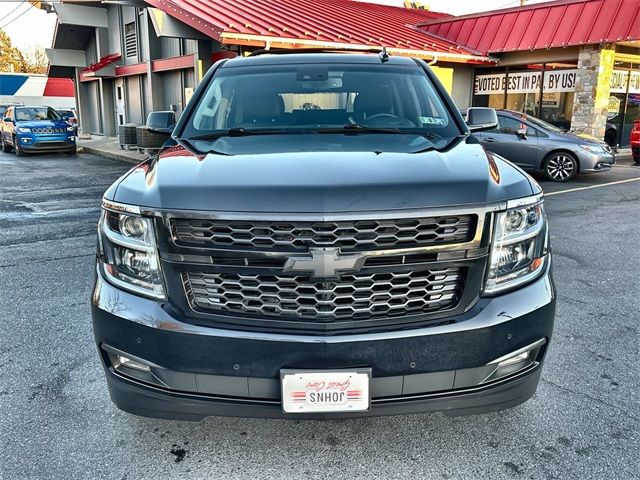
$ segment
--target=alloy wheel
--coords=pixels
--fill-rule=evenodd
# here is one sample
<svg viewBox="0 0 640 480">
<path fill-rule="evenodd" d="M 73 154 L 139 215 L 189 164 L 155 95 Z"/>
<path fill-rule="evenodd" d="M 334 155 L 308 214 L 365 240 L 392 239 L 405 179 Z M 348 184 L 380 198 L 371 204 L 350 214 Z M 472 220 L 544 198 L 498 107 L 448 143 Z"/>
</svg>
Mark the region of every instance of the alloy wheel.
<svg viewBox="0 0 640 480">
<path fill-rule="evenodd" d="M 547 163 L 546 172 L 550 179 L 560 182 L 567 181 L 575 176 L 576 170 L 576 163 L 574 159 L 568 155 L 564 154 L 559 154 L 550 158 Z"/>
</svg>

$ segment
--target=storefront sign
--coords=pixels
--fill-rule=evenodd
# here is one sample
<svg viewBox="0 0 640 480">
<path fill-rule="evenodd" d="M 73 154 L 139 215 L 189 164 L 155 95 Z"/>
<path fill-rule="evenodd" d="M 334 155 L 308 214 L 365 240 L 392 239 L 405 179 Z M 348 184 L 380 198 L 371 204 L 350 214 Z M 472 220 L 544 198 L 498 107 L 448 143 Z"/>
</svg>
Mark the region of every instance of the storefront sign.
<svg viewBox="0 0 640 480">
<path fill-rule="evenodd" d="M 620 108 L 620 99 L 614 96 L 610 96 L 608 102 L 608 104 L 607 119 L 610 120 L 614 118 L 619 114 Z"/>
<path fill-rule="evenodd" d="M 627 89 L 627 82 L 629 78 L 629 70 L 614 70 L 612 76 L 610 85 L 611 93 L 626 93 Z M 640 93 L 640 71 L 631 71 L 631 78 L 629 86 L 629 93 Z"/>
<path fill-rule="evenodd" d="M 478 75 L 475 79 L 475 84 L 474 93 L 477 95 L 484 95 L 504 93 L 506 85 L 508 88 L 508 93 L 536 93 L 540 91 L 540 86 L 541 72 L 509 72 L 508 76 L 504 74 Z M 546 71 L 544 77 L 544 92 L 548 93 L 565 92 L 573 92 L 575 89 L 575 80 L 577 70 L 572 70 Z"/>
</svg>

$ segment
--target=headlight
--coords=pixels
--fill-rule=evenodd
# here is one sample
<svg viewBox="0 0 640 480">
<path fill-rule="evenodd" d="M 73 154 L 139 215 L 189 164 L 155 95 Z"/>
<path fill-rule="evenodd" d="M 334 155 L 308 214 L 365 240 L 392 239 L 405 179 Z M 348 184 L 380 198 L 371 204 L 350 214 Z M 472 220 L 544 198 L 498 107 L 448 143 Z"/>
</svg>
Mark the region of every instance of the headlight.
<svg viewBox="0 0 640 480">
<path fill-rule="evenodd" d="M 20 133 L 30 133 L 31 131 L 31 129 L 26 127 L 17 127 L 16 130 Z"/>
<path fill-rule="evenodd" d="M 498 212 L 495 217 L 494 230 L 491 249 L 488 273 L 485 284 L 484 293 L 493 294 L 512 288 L 537 278 L 542 272 L 547 259 L 548 249 L 548 234 L 546 220 L 541 195 L 508 202 L 506 211 Z"/>
<path fill-rule="evenodd" d="M 74 131 L 74 127 L 72 126 L 68 126 L 66 130 L 69 132 L 73 132 Z"/>
<path fill-rule="evenodd" d="M 141 216 L 139 208 L 132 206 L 123 205 L 103 200 L 103 208 L 98 229 L 100 261 L 106 279 L 118 287 L 140 294 L 159 299 L 165 298 L 152 218 Z"/>
<path fill-rule="evenodd" d="M 607 151 L 603 145 L 593 144 L 580 144 L 579 146 L 583 149 L 589 152 L 594 154 L 598 154 L 607 153 Z"/>
</svg>

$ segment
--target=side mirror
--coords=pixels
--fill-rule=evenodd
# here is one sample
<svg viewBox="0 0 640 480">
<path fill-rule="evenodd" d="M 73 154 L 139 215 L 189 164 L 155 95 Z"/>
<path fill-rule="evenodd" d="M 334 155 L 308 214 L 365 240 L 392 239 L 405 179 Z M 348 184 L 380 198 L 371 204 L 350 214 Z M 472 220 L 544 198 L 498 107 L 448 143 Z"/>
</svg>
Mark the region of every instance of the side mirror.
<svg viewBox="0 0 640 480">
<path fill-rule="evenodd" d="M 3 120 L 5 122 L 10 122 L 11 124 L 12 120 L 10 117 L 4 117 Z"/>
<path fill-rule="evenodd" d="M 498 117 L 495 109 L 483 107 L 472 107 L 467 110 L 467 115 L 466 122 L 469 129 L 472 133 L 477 132 L 494 129 L 498 127 Z"/>
<path fill-rule="evenodd" d="M 518 128 L 515 133 L 518 137 L 522 139 L 527 139 L 527 129 L 525 128 Z"/>
</svg>

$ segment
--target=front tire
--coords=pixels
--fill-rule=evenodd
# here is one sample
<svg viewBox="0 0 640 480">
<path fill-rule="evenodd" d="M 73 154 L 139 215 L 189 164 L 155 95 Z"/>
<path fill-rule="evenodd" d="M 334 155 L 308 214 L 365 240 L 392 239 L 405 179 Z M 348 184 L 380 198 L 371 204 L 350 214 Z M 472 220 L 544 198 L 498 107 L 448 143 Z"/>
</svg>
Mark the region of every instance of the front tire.
<svg viewBox="0 0 640 480">
<path fill-rule="evenodd" d="M 612 148 L 616 146 L 617 136 L 616 132 L 613 130 L 608 130 L 605 135 L 604 141 Z"/>
<path fill-rule="evenodd" d="M 25 152 L 24 151 L 20 145 L 18 139 L 14 137 L 14 146 L 15 152 L 17 157 L 21 157 L 25 156 Z"/>
<path fill-rule="evenodd" d="M 11 147 L 5 143 L 4 138 L 4 136 L 0 135 L 0 146 L 3 152 L 7 153 L 11 152 Z"/>
<path fill-rule="evenodd" d="M 567 182 L 573 180 L 576 176 L 578 172 L 578 162 L 575 156 L 567 152 L 557 152 L 552 154 L 544 161 L 544 173 L 549 180 L 556 182 Z"/>
</svg>

